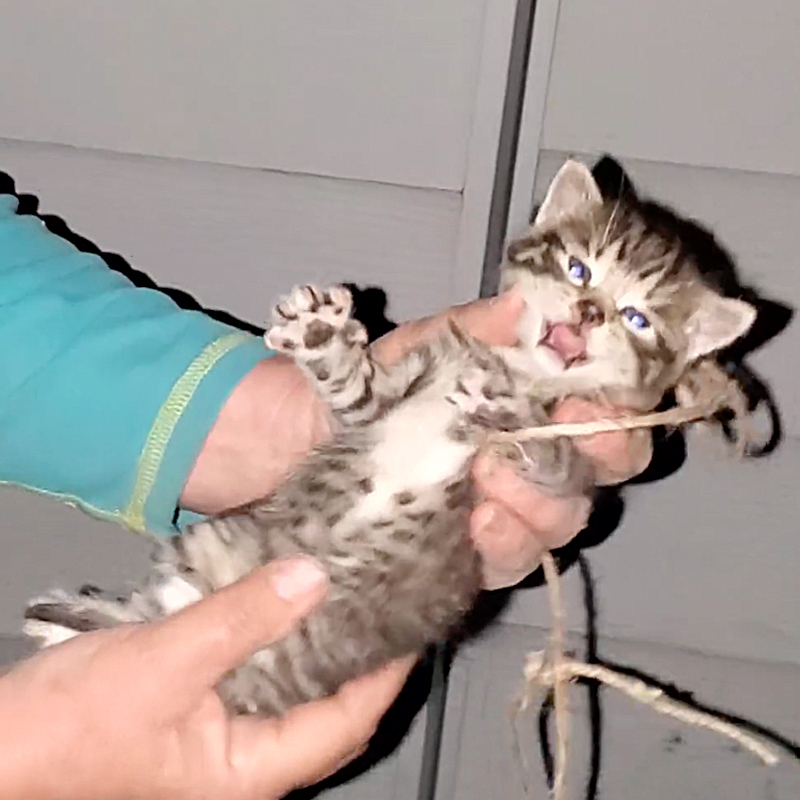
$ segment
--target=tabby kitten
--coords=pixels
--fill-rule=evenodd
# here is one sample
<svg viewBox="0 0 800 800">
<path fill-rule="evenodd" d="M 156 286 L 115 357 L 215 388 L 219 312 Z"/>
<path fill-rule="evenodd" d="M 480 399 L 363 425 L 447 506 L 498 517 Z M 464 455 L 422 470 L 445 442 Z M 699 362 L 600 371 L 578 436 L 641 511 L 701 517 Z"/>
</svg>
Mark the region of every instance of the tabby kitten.
<svg viewBox="0 0 800 800">
<path fill-rule="evenodd" d="M 501 288 L 517 290 L 527 302 L 516 347 L 488 347 L 452 326 L 435 341 L 419 346 L 395 366 L 384 368 L 372 360 L 363 326 L 350 318 L 351 295 L 343 288 L 300 287 L 274 309 L 274 325 L 265 338 L 271 347 L 290 356 L 309 377 L 341 426 L 331 442 L 317 448 L 283 485 L 266 498 L 191 527 L 159 549 L 151 579 L 124 599 L 90 589 L 76 595 L 57 591 L 29 604 L 25 630 L 48 645 L 89 629 L 162 617 L 232 582 L 271 559 L 305 552 L 324 564 L 330 580 L 326 599 L 291 635 L 259 652 L 223 680 L 218 689 L 229 710 L 277 716 L 296 704 L 333 693 L 344 682 L 448 635 L 471 607 L 480 589 L 480 563 L 466 530 L 471 504 L 469 472 L 472 460 L 492 430 L 510 431 L 543 424 L 552 401 L 567 395 L 598 396 L 643 410 L 654 407 L 696 364 L 745 333 L 754 321 L 755 309 L 740 300 L 723 297 L 702 283 L 696 264 L 674 231 L 652 224 L 634 198 L 605 203 L 589 169 L 569 160 L 557 174 L 529 231 L 509 247 Z M 590 468 L 568 439 L 523 442 L 504 451 L 530 478 L 556 492 L 589 492 L 594 484 Z"/>
</svg>

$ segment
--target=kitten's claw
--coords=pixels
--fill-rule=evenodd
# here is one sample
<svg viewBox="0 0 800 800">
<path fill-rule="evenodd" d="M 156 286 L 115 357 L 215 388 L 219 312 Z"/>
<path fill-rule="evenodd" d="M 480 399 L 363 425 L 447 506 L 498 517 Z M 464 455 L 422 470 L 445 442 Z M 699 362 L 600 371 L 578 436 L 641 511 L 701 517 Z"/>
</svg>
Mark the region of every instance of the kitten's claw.
<svg viewBox="0 0 800 800">
<path fill-rule="evenodd" d="M 277 304 L 273 310 L 273 326 L 264 337 L 267 346 L 277 351 L 298 356 L 298 351 L 318 351 L 336 339 L 342 339 L 349 346 L 366 344 L 367 338 L 366 329 L 358 322 L 350 318 L 352 299 L 350 292 L 345 287 L 335 286 L 324 290 L 308 285 L 295 287 L 288 298 Z"/>
<path fill-rule="evenodd" d="M 480 427 L 499 430 L 512 430 L 526 426 L 531 414 L 531 406 L 529 400 L 523 395 L 515 394 L 511 383 L 506 374 L 492 372 L 477 365 L 461 372 L 453 388 L 446 394 L 446 399 L 460 410 L 466 419 Z"/>
<path fill-rule="evenodd" d="M 352 306 L 352 300 L 350 292 L 345 287 L 337 286 L 331 287 L 326 290 L 322 290 L 312 285 L 302 285 L 294 288 L 288 298 L 277 304 L 273 311 L 273 319 L 276 324 L 281 324 L 285 321 L 297 320 L 298 315 L 306 312 L 326 314 L 332 312 L 336 317 L 342 314 L 349 316 Z"/>
</svg>

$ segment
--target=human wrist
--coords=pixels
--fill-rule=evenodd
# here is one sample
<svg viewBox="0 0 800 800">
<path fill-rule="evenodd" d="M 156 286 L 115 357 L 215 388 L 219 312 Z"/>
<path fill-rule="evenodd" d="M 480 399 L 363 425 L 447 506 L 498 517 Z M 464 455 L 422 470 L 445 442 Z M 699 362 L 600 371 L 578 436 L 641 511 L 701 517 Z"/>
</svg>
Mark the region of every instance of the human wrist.
<svg viewBox="0 0 800 800">
<path fill-rule="evenodd" d="M 208 434 L 186 482 L 180 499 L 181 507 L 202 514 L 216 513 L 252 500 L 269 492 L 297 465 L 312 447 L 330 435 L 331 422 L 325 406 L 301 371 L 290 359 L 277 355 L 260 362 L 241 380 L 228 397 Z"/>
</svg>

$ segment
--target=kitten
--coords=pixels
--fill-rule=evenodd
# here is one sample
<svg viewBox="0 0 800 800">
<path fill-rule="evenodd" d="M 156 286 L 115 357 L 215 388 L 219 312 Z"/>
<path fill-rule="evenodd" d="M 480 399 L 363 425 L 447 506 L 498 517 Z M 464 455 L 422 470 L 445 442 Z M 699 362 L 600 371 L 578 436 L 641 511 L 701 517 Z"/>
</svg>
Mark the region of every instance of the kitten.
<svg viewBox="0 0 800 800">
<path fill-rule="evenodd" d="M 330 442 L 317 448 L 283 485 L 266 498 L 192 526 L 159 549 L 151 578 L 129 596 L 121 599 L 90 588 L 76 595 L 57 592 L 29 604 L 25 631 L 47 645 L 91 629 L 162 617 L 241 577 L 270 559 L 300 553 L 314 555 L 329 571 L 329 589 L 324 603 L 284 640 L 263 649 L 222 681 L 218 690 L 230 711 L 278 715 L 296 704 L 334 693 L 344 682 L 449 635 L 470 608 L 480 589 L 480 562 L 467 533 L 472 500 L 469 473 L 472 461 L 490 431 L 509 431 L 544 424 L 552 402 L 567 395 L 604 396 L 617 403 L 644 410 L 652 408 L 698 364 L 748 331 L 754 319 L 754 308 L 740 300 L 724 297 L 704 284 L 692 256 L 676 232 L 652 221 L 634 198 L 605 202 L 588 168 L 569 160 L 557 174 L 529 231 L 509 246 L 501 287 L 518 291 L 526 301 L 517 347 L 488 347 L 451 325 L 438 339 L 419 346 L 396 365 L 386 369 L 372 361 L 363 327 L 350 318 L 351 297 L 345 288 L 300 287 L 274 309 L 274 324 L 265 339 L 271 347 L 292 357 L 328 404 L 341 429 Z M 530 478 L 556 493 L 592 491 L 592 470 L 568 439 L 525 442 L 500 448 Z"/>
</svg>

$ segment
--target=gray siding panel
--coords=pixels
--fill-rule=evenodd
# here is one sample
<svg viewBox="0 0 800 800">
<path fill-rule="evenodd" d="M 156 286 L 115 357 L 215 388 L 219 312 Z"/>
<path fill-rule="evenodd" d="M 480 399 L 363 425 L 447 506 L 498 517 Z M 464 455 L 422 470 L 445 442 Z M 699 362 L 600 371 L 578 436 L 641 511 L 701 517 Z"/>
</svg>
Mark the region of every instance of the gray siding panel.
<svg viewBox="0 0 800 800">
<path fill-rule="evenodd" d="M 608 150 L 618 154 L 650 160 L 800 175 L 800 105 L 797 101 L 797 79 L 800 74 L 800 5 L 792 0 L 762 0 L 759 4 L 726 0 L 673 0 L 665 3 L 658 0 L 609 0 L 593 3 L 576 0 L 561 0 L 543 135 L 542 148 L 581 151 Z"/>
</svg>

